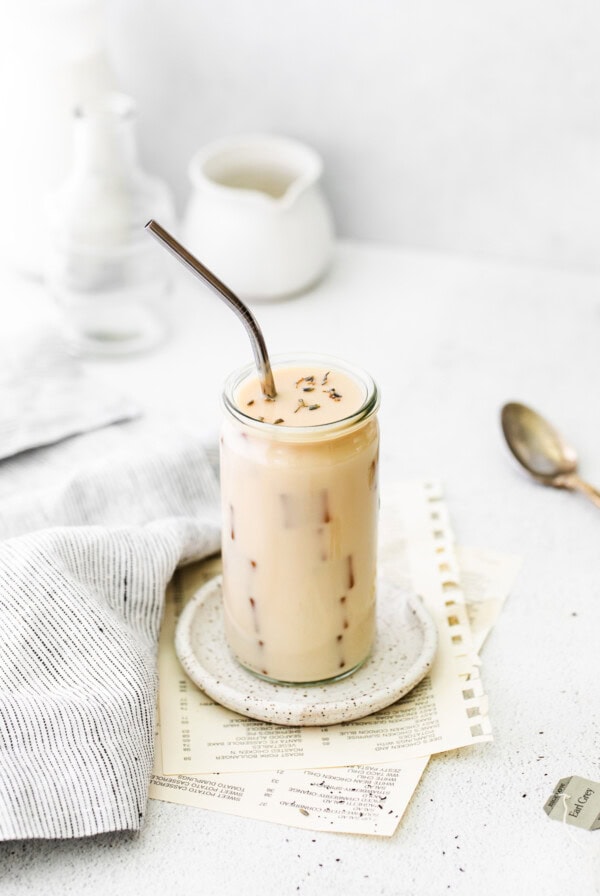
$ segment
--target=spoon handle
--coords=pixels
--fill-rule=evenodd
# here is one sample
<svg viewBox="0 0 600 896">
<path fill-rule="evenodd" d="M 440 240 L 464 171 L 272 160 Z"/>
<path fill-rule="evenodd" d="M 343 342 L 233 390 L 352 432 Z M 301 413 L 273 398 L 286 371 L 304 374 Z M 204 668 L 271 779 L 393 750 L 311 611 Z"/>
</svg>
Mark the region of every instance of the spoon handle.
<svg viewBox="0 0 600 896">
<path fill-rule="evenodd" d="M 567 477 L 565 483 L 566 487 L 579 492 L 585 496 L 597 506 L 600 507 L 600 491 L 585 481 L 575 474 L 572 474 Z"/>
</svg>

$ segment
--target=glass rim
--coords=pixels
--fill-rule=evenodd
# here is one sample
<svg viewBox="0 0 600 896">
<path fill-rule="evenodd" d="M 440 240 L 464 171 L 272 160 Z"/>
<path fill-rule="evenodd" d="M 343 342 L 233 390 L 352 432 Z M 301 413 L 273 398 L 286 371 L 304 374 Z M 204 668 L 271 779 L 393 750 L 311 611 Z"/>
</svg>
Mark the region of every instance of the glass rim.
<svg viewBox="0 0 600 896">
<path fill-rule="evenodd" d="M 337 434 L 342 435 L 375 415 L 380 405 L 380 392 L 375 380 L 362 368 L 334 356 L 304 352 L 296 352 L 271 356 L 271 362 L 275 375 L 278 366 L 288 364 L 303 363 L 322 364 L 349 374 L 365 388 L 365 397 L 359 408 L 353 413 L 336 421 L 308 426 L 293 426 L 262 421 L 248 415 L 235 404 L 234 397 L 237 389 L 251 374 L 258 375 L 256 366 L 253 362 L 232 372 L 225 381 L 222 396 L 222 403 L 226 411 L 241 423 L 251 428 L 264 436 L 282 441 L 306 441 L 324 439 Z"/>
</svg>

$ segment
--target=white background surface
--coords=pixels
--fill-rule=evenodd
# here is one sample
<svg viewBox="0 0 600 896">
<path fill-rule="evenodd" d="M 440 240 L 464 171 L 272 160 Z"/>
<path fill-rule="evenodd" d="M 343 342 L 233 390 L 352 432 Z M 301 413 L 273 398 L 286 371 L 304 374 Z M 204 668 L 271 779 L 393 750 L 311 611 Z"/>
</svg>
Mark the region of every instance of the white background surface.
<svg viewBox="0 0 600 896">
<path fill-rule="evenodd" d="M 333 271 L 318 289 L 300 299 L 260 308 L 259 316 L 272 352 L 312 348 L 347 357 L 370 369 L 382 387 L 383 465 L 395 477 L 442 477 L 459 542 L 523 554 L 525 563 L 513 593 L 483 652 L 483 678 L 489 697 L 495 742 L 434 757 L 394 838 L 386 839 L 309 832 L 151 801 L 141 835 L 107 835 L 90 841 L 0 844 L 0 886 L 3 896 L 129 893 L 147 896 L 188 893 L 216 896 L 345 893 L 349 896 L 526 893 L 559 896 L 600 893 L 600 847 L 597 837 L 549 820 L 541 808 L 559 779 L 575 773 L 600 782 L 597 653 L 600 622 L 599 511 L 582 498 L 538 486 L 519 473 L 502 442 L 497 413 L 504 400 L 522 399 L 550 416 L 580 450 L 583 474 L 600 484 L 600 419 L 596 398 L 599 375 L 600 280 L 596 277 L 471 261 L 438 254 L 384 249 L 347 243 L 340 246 Z M 139 399 L 148 410 L 216 426 L 221 382 L 230 369 L 251 358 L 245 334 L 218 300 L 184 275 L 170 303 L 176 332 L 163 350 L 146 357 L 91 365 L 102 375 Z M 39 316 L 48 301 L 40 290 L 21 284 L 1 287 L 20 317 Z"/>
<path fill-rule="evenodd" d="M 296 137 L 315 147 L 325 159 L 325 189 L 332 203 L 340 236 L 598 270 L 600 187 L 600 5 L 592 0 L 420 0 L 353 0 L 202 0 L 22 0 L 3 4 L 0 34 L 0 102 L 3 136 L 0 146 L 1 244 L 11 244 L 9 258 L 38 250 L 42 195 L 66 171 L 69 140 L 68 110 L 95 85 L 111 82 L 98 59 L 81 60 L 95 43 L 86 27 L 76 40 L 76 11 L 96 2 L 106 7 L 106 42 L 117 85 L 138 100 L 140 152 L 149 170 L 169 180 L 182 210 L 189 194 L 186 169 L 193 152 L 207 142 L 226 135 L 264 130 Z"/>
<path fill-rule="evenodd" d="M 592 0 L 420 0 L 373 0 L 363 3 L 346 0 L 203 0 L 108 0 L 110 53 L 120 84 L 139 101 L 142 150 L 150 168 L 170 180 L 182 207 L 189 192 L 185 169 L 193 152 L 205 142 L 228 134 L 266 130 L 290 135 L 313 145 L 325 157 L 325 188 L 332 202 L 340 235 L 567 265 L 598 266 L 600 238 L 600 6 Z"/>
</svg>

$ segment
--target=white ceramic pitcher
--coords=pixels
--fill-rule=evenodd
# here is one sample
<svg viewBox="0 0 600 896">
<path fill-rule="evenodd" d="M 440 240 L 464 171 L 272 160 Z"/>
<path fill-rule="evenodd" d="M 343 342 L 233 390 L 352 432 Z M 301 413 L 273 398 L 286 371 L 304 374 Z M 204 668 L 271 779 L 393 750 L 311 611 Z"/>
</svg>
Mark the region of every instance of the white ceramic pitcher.
<svg viewBox="0 0 600 896">
<path fill-rule="evenodd" d="M 221 140 L 204 147 L 192 158 L 189 171 L 193 189 L 184 220 L 184 238 L 191 251 L 208 267 L 244 299 L 258 301 L 280 298 L 300 292 L 315 283 L 323 274 L 330 263 L 333 244 L 332 217 L 319 185 L 323 162 L 314 150 L 294 140 L 273 135 L 246 135 Z"/>
</svg>

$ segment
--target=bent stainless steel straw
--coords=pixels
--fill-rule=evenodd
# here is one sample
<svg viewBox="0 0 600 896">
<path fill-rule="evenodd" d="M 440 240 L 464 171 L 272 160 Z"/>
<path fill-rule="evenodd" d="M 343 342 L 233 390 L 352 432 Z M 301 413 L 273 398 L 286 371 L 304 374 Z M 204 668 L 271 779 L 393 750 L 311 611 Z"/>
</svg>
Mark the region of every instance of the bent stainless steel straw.
<svg viewBox="0 0 600 896">
<path fill-rule="evenodd" d="M 195 275 L 202 280 L 227 303 L 241 320 L 249 334 L 263 394 L 269 398 L 275 398 L 276 390 L 266 345 L 261 329 L 251 311 L 216 275 L 207 268 L 155 220 L 151 220 L 144 226 L 162 245 Z"/>
</svg>

